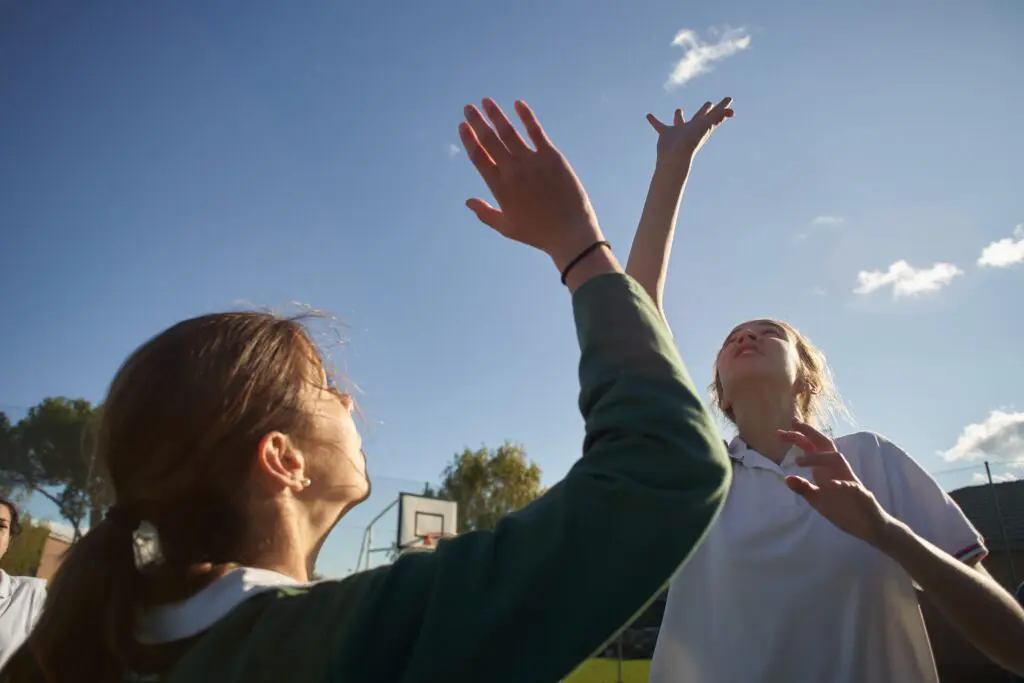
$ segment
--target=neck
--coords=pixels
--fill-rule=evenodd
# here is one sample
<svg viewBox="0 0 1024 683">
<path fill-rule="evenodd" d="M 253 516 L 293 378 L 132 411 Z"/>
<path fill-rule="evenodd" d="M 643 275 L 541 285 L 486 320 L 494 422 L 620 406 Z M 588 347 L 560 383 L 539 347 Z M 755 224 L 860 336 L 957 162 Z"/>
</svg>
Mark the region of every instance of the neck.
<svg viewBox="0 0 1024 683">
<path fill-rule="evenodd" d="M 279 573 L 304 583 L 309 581 L 314 572 L 317 554 L 326 533 L 319 533 L 306 515 L 298 513 L 291 503 L 277 506 L 273 513 L 264 516 L 266 523 L 256 525 L 263 528 L 276 528 L 260 545 L 260 551 L 251 557 L 250 566 Z"/>
<path fill-rule="evenodd" d="M 794 396 L 780 395 L 777 390 L 766 390 L 754 390 L 746 391 L 740 400 L 731 401 L 731 407 L 740 437 L 749 447 L 775 462 L 780 464 L 791 445 L 779 439 L 778 430 L 792 430 L 793 421 L 798 414 Z"/>
</svg>

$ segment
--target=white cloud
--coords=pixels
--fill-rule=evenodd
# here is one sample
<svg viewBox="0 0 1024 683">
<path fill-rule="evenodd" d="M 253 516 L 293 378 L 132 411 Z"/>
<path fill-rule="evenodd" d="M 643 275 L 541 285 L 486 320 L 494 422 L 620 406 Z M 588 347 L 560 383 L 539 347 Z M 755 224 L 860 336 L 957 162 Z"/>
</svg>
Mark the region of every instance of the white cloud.
<svg viewBox="0 0 1024 683">
<path fill-rule="evenodd" d="M 449 144 L 447 151 L 449 157 L 455 157 L 461 153 L 461 148 L 454 144 Z"/>
<path fill-rule="evenodd" d="M 804 241 L 814 232 L 821 229 L 837 228 L 845 222 L 845 218 L 837 215 L 826 214 L 817 216 L 810 222 L 807 228 L 795 236 L 795 241 L 800 242 Z"/>
<path fill-rule="evenodd" d="M 818 215 L 812 220 L 811 225 L 813 227 L 835 227 L 843 224 L 845 220 L 842 216 L 830 215 Z"/>
<path fill-rule="evenodd" d="M 696 77 L 711 71 L 713 63 L 722 60 L 748 48 L 752 38 L 744 28 L 727 28 L 722 31 L 713 29 L 709 32 L 718 40 L 714 42 L 704 42 L 692 29 L 682 29 L 674 37 L 671 45 L 682 47 L 684 51 L 682 58 L 675 64 L 664 86 L 667 91 L 680 86 Z"/>
<path fill-rule="evenodd" d="M 888 286 L 892 287 L 894 299 L 902 297 L 911 297 L 936 291 L 950 284 L 953 279 L 964 273 L 955 264 L 939 262 L 928 268 L 919 269 L 912 266 L 903 259 L 890 265 L 887 271 L 860 271 L 857 276 L 858 285 L 853 291 L 857 294 L 869 294 Z"/>
<path fill-rule="evenodd" d="M 947 460 L 973 460 L 985 458 L 1003 460 L 1017 460 L 1024 459 L 1024 412 L 1007 412 L 999 410 L 993 410 L 984 422 L 967 425 L 954 446 L 941 454 Z"/>
<path fill-rule="evenodd" d="M 992 483 L 1001 483 L 1013 481 L 1017 481 L 1020 479 L 1015 475 L 1010 473 L 1002 474 L 994 474 L 992 476 Z M 988 476 L 985 474 L 975 472 L 972 477 L 972 482 L 976 484 L 988 484 Z"/>
<path fill-rule="evenodd" d="M 984 248 L 977 262 L 978 266 L 1003 268 L 1024 262 L 1024 224 L 1018 224 L 1013 231 L 1013 237 L 1004 238 L 991 243 Z"/>
</svg>

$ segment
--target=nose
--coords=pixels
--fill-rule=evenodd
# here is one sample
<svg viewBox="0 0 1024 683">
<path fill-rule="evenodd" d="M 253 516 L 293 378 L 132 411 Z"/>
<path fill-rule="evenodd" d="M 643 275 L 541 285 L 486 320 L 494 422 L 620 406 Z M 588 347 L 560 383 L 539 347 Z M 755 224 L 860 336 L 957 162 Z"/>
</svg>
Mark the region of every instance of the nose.
<svg viewBox="0 0 1024 683">
<path fill-rule="evenodd" d="M 756 342 L 758 337 L 755 331 L 747 329 L 739 332 L 736 337 L 737 344 L 743 345 Z"/>
</svg>

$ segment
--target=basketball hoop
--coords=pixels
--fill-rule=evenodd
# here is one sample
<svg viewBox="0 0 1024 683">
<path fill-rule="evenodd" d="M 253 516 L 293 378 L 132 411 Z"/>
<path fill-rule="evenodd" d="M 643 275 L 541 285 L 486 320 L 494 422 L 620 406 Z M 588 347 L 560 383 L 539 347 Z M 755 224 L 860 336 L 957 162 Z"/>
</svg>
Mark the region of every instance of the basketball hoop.
<svg viewBox="0 0 1024 683">
<path fill-rule="evenodd" d="M 431 533 L 417 536 L 419 542 L 413 545 L 410 545 L 402 549 L 402 553 L 419 552 L 431 552 L 436 550 L 438 543 L 443 539 L 454 536 L 454 534 L 446 533 Z"/>
</svg>

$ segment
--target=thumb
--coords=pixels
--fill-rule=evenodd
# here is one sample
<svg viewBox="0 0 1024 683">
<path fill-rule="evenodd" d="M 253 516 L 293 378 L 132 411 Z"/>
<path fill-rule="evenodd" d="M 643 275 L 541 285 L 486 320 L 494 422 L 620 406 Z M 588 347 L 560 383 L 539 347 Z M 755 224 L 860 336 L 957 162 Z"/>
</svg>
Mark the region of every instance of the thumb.
<svg viewBox="0 0 1024 683">
<path fill-rule="evenodd" d="M 821 489 L 806 479 L 802 477 L 794 475 L 790 475 L 785 478 L 785 482 L 792 491 L 811 502 L 816 495 Z"/>
<path fill-rule="evenodd" d="M 465 206 L 474 212 L 479 220 L 483 223 L 496 230 L 500 230 L 503 218 L 503 214 L 500 210 L 493 207 L 485 201 L 477 198 L 468 199 Z"/>
</svg>

